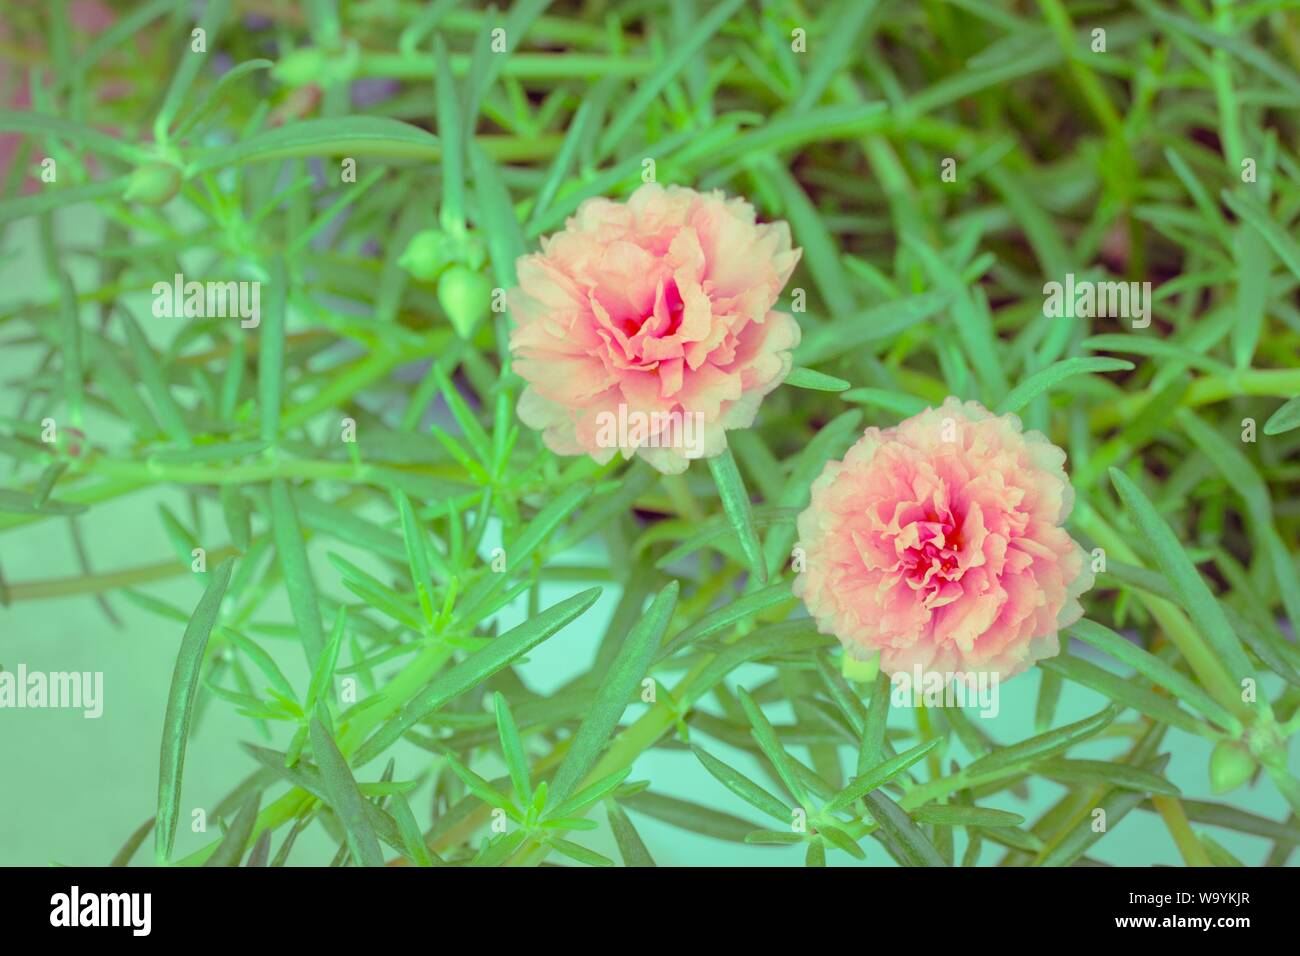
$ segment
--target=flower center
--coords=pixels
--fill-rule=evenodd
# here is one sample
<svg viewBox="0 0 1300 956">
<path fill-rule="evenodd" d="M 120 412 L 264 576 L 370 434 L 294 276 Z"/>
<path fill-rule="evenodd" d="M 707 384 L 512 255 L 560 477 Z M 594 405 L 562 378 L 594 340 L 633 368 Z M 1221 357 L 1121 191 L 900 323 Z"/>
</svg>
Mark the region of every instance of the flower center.
<svg viewBox="0 0 1300 956">
<path fill-rule="evenodd" d="M 622 319 L 619 324 L 622 332 L 630 339 L 640 333 L 647 323 L 651 323 L 651 330 L 656 338 L 668 337 L 676 333 L 680 327 L 684 311 L 684 302 L 674 280 L 670 278 L 664 282 L 662 302 L 656 296 L 656 301 L 649 312 L 639 317 L 629 316 Z M 666 325 L 660 329 L 655 320 L 662 315 L 666 318 Z"/>
<path fill-rule="evenodd" d="M 901 549 L 900 559 L 903 576 L 915 590 L 936 591 L 945 583 L 956 580 L 960 575 L 958 557 L 961 545 L 959 532 L 951 518 L 930 515 L 924 520 L 917 521 L 913 526 L 916 532 L 914 541 Z"/>
</svg>

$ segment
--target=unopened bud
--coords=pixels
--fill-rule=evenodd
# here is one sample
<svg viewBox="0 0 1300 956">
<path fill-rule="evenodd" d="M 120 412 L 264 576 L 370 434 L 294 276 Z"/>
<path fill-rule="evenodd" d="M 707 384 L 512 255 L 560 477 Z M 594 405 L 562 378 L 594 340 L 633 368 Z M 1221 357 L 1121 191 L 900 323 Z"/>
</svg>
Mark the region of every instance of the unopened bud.
<svg viewBox="0 0 1300 956">
<path fill-rule="evenodd" d="M 131 175 L 124 193 L 125 200 L 152 206 L 160 206 L 174 197 L 179 190 L 182 181 L 181 172 L 176 166 L 161 162 L 151 162 L 136 169 Z"/>
<path fill-rule="evenodd" d="M 438 283 L 437 294 L 440 302 L 460 338 L 468 338 L 477 324 L 487 313 L 490 307 L 491 285 L 487 277 L 462 265 L 453 265 L 443 273 Z"/>
<path fill-rule="evenodd" d="M 1216 794 L 1222 794 L 1235 789 L 1249 780 L 1254 773 L 1257 765 L 1253 756 L 1241 745 L 1233 741 L 1222 740 L 1213 749 L 1210 761 L 1210 779 L 1212 791 Z"/>
</svg>

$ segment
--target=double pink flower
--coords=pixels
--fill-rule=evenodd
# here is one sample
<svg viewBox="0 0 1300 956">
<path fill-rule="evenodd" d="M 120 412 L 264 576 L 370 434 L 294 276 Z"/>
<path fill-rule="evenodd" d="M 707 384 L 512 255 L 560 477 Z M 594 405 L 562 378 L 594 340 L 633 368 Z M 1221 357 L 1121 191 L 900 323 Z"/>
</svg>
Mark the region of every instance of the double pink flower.
<svg viewBox="0 0 1300 956">
<path fill-rule="evenodd" d="M 950 398 L 938 409 L 929 409 L 890 429 L 869 428 L 841 462 L 830 461 L 812 488 L 810 505 L 797 522 L 807 567 L 793 585 L 823 633 L 835 634 L 853 657 L 866 658 L 877 652 L 884 671 L 993 672 L 1005 678 L 1059 652 L 1058 631 L 1081 617 L 1080 596 L 1094 584 L 1082 549 L 1061 526 L 1073 507 L 1073 490 L 1063 470 L 1066 454 L 1038 432 L 1023 432 L 1015 414 L 997 417 L 977 403 Z"/>
<path fill-rule="evenodd" d="M 763 397 L 783 382 L 792 367 L 791 350 L 799 343 L 799 327 L 790 315 L 772 309 L 799 259 L 786 223 L 757 224 L 753 206 L 718 192 L 703 194 L 683 187 L 646 184 L 623 203 L 597 198 L 583 203 L 563 231 L 542 241 L 541 252 L 518 260 L 519 285 L 507 297 L 516 326 L 510 338 L 515 370 L 528 382 L 517 408 L 524 422 L 541 431 L 549 448 L 563 455 L 588 454 L 603 464 L 619 451 L 626 459 L 636 453 L 661 472 L 682 473 L 692 457 L 717 455 L 725 446 L 724 431 L 751 425 Z M 610 444 L 608 423 L 630 417 L 646 422 L 649 430 L 637 444 Z M 684 448 L 665 432 L 686 416 L 694 416 L 702 431 L 697 448 Z"/>
<path fill-rule="evenodd" d="M 663 473 L 681 473 L 693 458 L 721 453 L 727 430 L 751 425 L 762 399 L 788 376 L 800 329 L 792 317 L 773 308 L 800 257 L 785 223 L 757 224 L 753 207 L 741 200 L 651 184 L 639 188 L 625 204 L 597 198 L 583 204 L 561 232 L 542 242 L 541 252 L 518 261 L 519 287 L 510 292 L 515 368 L 527 383 L 517 410 L 555 452 L 609 461 L 615 453 L 640 456 Z M 856 658 L 879 655 L 883 670 L 992 671 L 1006 678 L 1059 651 L 1057 631 L 1080 617 L 1079 596 L 1093 584 L 1081 550 L 1062 526 L 1074 502 L 1061 451 L 1036 432 L 1024 433 L 1015 415 L 996 417 L 978 404 L 950 398 L 941 408 L 927 410 L 890 429 L 869 428 L 841 462 L 831 461 L 812 487 L 810 505 L 797 522 L 806 565 L 793 587 L 823 632 L 835 635 Z M 674 416 L 695 415 L 702 426 L 699 447 L 689 450 L 662 439 Z M 650 430 L 611 442 L 608 424 L 640 415 Z"/>
</svg>

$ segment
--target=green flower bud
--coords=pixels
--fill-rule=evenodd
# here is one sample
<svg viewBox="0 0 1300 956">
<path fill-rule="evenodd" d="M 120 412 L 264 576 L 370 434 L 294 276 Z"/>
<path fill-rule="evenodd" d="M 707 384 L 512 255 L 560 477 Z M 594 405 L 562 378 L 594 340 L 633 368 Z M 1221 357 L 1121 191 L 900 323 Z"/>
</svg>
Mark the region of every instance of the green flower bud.
<svg viewBox="0 0 1300 956">
<path fill-rule="evenodd" d="M 457 257 L 454 241 L 438 230 L 427 230 L 414 234 L 397 263 L 414 277 L 424 281 L 434 281 Z"/>
<path fill-rule="evenodd" d="M 1216 794 L 1226 793 L 1240 786 L 1252 777 L 1257 767 L 1255 759 L 1247 750 L 1236 742 L 1223 740 L 1217 743 L 1213 749 L 1210 761 L 1210 779 L 1212 791 Z"/>
<path fill-rule="evenodd" d="M 175 165 L 159 162 L 152 162 L 135 169 L 131 176 L 124 194 L 126 200 L 153 206 L 160 206 L 174 197 L 179 190 L 182 181 L 181 172 Z"/>
<path fill-rule="evenodd" d="M 439 281 L 437 291 L 438 298 L 460 338 L 468 338 L 477 324 L 487 313 L 490 307 L 491 285 L 487 277 L 464 266 L 457 264 L 447 269 Z"/>
<path fill-rule="evenodd" d="M 481 240 L 474 236 L 467 236 L 461 244 L 459 259 L 464 262 L 474 271 L 481 271 L 486 264 L 487 260 L 486 248 Z"/>
</svg>

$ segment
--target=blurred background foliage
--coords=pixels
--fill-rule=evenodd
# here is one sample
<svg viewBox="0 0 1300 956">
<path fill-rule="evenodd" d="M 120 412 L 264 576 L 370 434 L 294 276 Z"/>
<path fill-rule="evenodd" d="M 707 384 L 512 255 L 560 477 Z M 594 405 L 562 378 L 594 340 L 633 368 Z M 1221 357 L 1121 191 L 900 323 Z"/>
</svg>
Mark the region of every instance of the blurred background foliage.
<svg viewBox="0 0 1300 956">
<path fill-rule="evenodd" d="M 1300 332 L 1296 104 L 1300 102 L 1300 10 L 1294 2 L 635 2 L 257 2 L 0 2 L 0 376 L 0 665 L 106 672 L 106 713 L 3 712 L 0 863 L 104 863 L 154 813 L 179 824 L 174 859 L 287 858 L 289 862 L 498 862 L 831 863 L 1288 863 L 1300 834 L 1286 744 L 1300 700 L 1297 463 Z M 788 591 L 794 518 L 812 478 L 868 424 L 887 425 L 951 393 L 1011 409 L 1066 449 L 1079 500 L 1072 531 L 1109 562 L 1085 604 L 1094 623 L 1057 661 L 1008 683 L 995 721 L 951 709 L 886 710 L 878 681 L 843 678 L 835 641 L 815 634 Z M 768 396 L 754 429 L 732 435 L 735 472 L 698 465 L 674 480 L 629 464 L 555 458 L 516 420 L 503 313 L 491 311 L 492 290 L 511 286 L 515 260 L 591 196 L 626 196 L 650 171 L 658 182 L 723 189 L 788 222 L 805 256 L 784 300 L 803 326 L 799 381 Z M 258 329 L 229 318 L 155 318 L 151 288 L 174 276 L 263 284 Z M 1044 284 L 1070 276 L 1153 283 L 1152 323 L 1044 314 Z M 778 820 L 799 805 L 821 822 L 815 837 Z M 1237 674 L 1258 676 L 1258 704 L 1234 699 Z M 1100 805 L 1123 840 L 1090 831 Z M 518 816 L 495 834 L 492 808 Z M 847 786 L 839 811 L 815 810 Z"/>
</svg>

